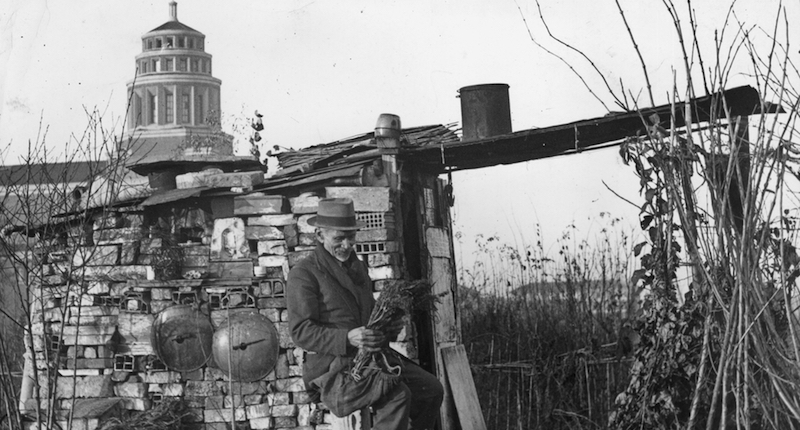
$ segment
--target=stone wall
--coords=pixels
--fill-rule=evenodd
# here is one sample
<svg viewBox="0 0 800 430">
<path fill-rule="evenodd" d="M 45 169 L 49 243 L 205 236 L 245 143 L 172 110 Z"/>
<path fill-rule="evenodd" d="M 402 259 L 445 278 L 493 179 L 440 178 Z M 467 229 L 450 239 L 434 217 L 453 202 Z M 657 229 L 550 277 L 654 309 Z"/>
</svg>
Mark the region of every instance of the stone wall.
<svg viewBox="0 0 800 430">
<path fill-rule="evenodd" d="M 305 352 L 293 344 L 289 335 L 284 291 L 287 272 L 310 253 L 315 245 L 314 229 L 306 223 L 322 197 L 352 197 L 359 218 L 368 226 L 358 232 L 358 253 L 368 264 L 376 295 L 391 280 L 401 278 L 404 271 L 395 214 L 395 198 L 387 187 L 330 187 L 318 193 L 295 196 L 267 196 L 260 193 L 215 197 L 214 211 L 164 211 L 156 207 L 109 211 L 94 218 L 92 225 L 72 227 L 63 238 L 49 240 L 48 257 L 41 284 L 37 286 L 33 328 L 41 407 L 55 407 L 63 425 L 70 408 L 76 408 L 73 429 L 96 428 L 105 416 L 150 410 L 170 398 L 180 398 L 190 410 L 190 429 L 226 429 L 233 418 L 239 428 L 332 429 L 333 416 L 304 387 L 301 377 Z M 270 319 L 278 333 L 277 365 L 264 379 L 252 382 L 231 381 L 211 360 L 200 369 L 182 372 L 169 369 L 159 358 L 151 341 L 153 321 L 163 309 L 190 303 L 209 317 L 215 329 L 233 314 L 256 311 Z M 392 347 L 412 358 L 417 358 L 410 322 Z M 167 249 L 179 249 L 181 256 L 177 279 L 164 279 Z M 48 388 L 54 390 L 53 403 L 46 401 Z M 157 232 L 172 224 L 169 237 Z"/>
</svg>

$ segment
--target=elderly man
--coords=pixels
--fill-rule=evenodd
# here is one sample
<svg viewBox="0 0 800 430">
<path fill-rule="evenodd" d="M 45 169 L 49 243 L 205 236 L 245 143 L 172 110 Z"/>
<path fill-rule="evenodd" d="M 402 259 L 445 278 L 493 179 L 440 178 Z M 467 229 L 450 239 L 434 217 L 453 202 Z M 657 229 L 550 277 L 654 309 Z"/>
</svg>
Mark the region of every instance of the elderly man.
<svg viewBox="0 0 800 430">
<path fill-rule="evenodd" d="M 370 404 L 375 413 L 373 429 L 381 430 L 432 429 L 443 397 L 443 387 L 436 378 L 409 360 L 403 359 L 399 381 L 383 388 L 359 386 L 351 380 L 346 384 L 342 372 L 348 372 L 359 347 L 373 353 L 383 350 L 403 326 L 399 320 L 390 334 L 365 328 L 374 303 L 371 284 L 366 265 L 355 255 L 356 231 L 364 225 L 357 221 L 352 200 L 337 198 L 320 200 L 317 216 L 309 219 L 308 223 L 316 228 L 317 246 L 313 253 L 290 271 L 287 287 L 287 300 L 291 335 L 295 343 L 307 351 L 303 377 L 307 387 L 320 391 L 323 403 L 335 410 L 329 403 L 345 401 L 360 405 L 364 401 Z"/>
</svg>

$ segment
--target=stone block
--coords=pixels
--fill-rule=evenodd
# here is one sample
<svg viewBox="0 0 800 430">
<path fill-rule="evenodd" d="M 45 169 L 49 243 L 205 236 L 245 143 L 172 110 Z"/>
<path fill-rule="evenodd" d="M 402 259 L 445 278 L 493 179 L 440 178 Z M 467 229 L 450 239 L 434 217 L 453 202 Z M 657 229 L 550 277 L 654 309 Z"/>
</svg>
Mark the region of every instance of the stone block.
<svg viewBox="0 0 800 430">
<path fill-rule="evenodd" d="M 282 227 L 268 226 L 260 226 L 257 225 L 253 226 L 245 226 L 245 236 L 247 240 L 254 240 L 258 241 L 267 240 L 280 240 L 284 239 L 284 231 Z"/>
<path fill-rule="evenodd" d="M 76 336 L 74 335 L 82 336 L 105 335 L 112 335 L 116 329 L 116 327 L 107 325 L 99 325 L 81 324 L 79 325 L 65 325 L 59 328 L 62 330 L 62 335 L 69 336 Z"/>
<path fill-rule="evenodd" d="M 236 408 L 233 412 L 229 409 L 205 409 L 203 414 L 204 416 L 204 422 L 209 423 L 219 422 L 224 423 L 230 422 L 233 418 L 234 421 L 245 421 L 247 418 L 245 408 Z"/>
<path fill-rule="evenodd" d="M 78 248 L 72 256 L 72 264 L 77 267 L 84 266 L 113 266 L 119 264 L 120 246 L 118 245 L 104 245 L 102 246 L 86 246 Z"/>
<path fill-rule="evenodd" d="M 208 257 L 210 254 L 210 245 L 194 244 L 189 245 L 185 246 L 182 245 L 181 247 L 183 251 L 184 257 L 189 256 L 204 256 Z"/>
<path fill-rule="evenodd" d="M 399 269 L 395 266 L 382 266 L 380 267 L 369 267 L 368 270 L 370 278 L 374 281 L 376 280 L 401 279 L 401 273 Z"/>
<path fill-rule="evenodd" d="M 250 428 L 254 430 L 267 429 L 274 429 L 273 419 L 270 417 L 264 417 L 262 418 L 254 418 L 249 420 Z"/>
<path fill-rule="evenodd" d="M 93 266 L 85 267 L 82 272 L 85 280 L 99 280 L 116 281 L 120 282 L 133 279 L 138 280 L 145 280 L 149 279 L 149 274 L 152 270 L 150 266 L 136 265 L 129 265 L 125 266 Z"/>
<path fill-rule="evenodd" d="M 114 387 L 114 392 L 116 396 L 120 397 L 124 397 L 141 398 L 145 397 L 148 391 L 148 385 L 143 383 L 129 382 L 119 383 Z"/>
<path fill-rule="evenodd" d="M 239 187 L 249 189 L 264 182 L 264 174 L 260 171 L 252 171 L 250 172 L 220 173 L 220 174 L 209 175 L 205 177 L 206 184 L 211 188 L 222 188 Z"/>
<path fill-rule="evenodd" d="M 282 267 L 288 264 L 288 259 L 286 256 L 278 255 L 266 255 L 258 257 L 258 265 L 264 267 Z"/>
<path fill-rule="evenodd" d="M 123 244 L 136 242 L 142 239 L 143 234 L 140 228 L 136 227 L 125 227 L 127 228 L 110 229 L 95 231 L 93 234 L 93 243 L 96 245 Z"/>
<path fill-rule="evenodd" d="M 315 233 L 299 233 L 298 236 L 298 244 L 302 246 L 315 246 L 318 241 Z"/>
<path fill-rule="evenodd" d="M 268 402 L 272 405 L 286 405 L 291 404 L 291 397 L 290 393 L 286 392 L 277 392 L 275 393 L 271 393 Z"/>
<path fill-rule="evenodd" d="M 294 198 L 290 198 L 291 211 L 295 214 L 316 214 L 320 198 L 319 196 L 312 194 L 306 193 Z"/>
<path fill-rule="evenodd" d="M 216 278 L 251 278 L 253 275 L 253 262 L 249 260 L 248 261 L 210 262 L 208 268 L 211 277 Z"/>
<path fill-rule="evenodd" d="M 246 221 L 248 226 L 274 226 L 279 227 L 296 224 L 296 219 L 294 215 L 290 213 L 288 214 L 277 214 L 263 215 L 255 217 L 248 217 Z"/>
<path fill-rule="evenodd" d="M 207 255 L 184 255 L 182 263 L 184 267 L 188 267 L 203 268 L 207 266 L 211 258 Z M 249 247 L 247 253 L 249 256 Z"/>
<path fill-rule="evenodd" d="M 88 345 L 105 345 L 111 341 L 113 335 L 66 335 L 61 338 L 62 343 L 65 345 L 79 345 L 83 346 Z"/>
<path fill-rule="evenodd" d="M 313 233 L 316 231 L 316 227 L 312 226 L 308 224 L 308 219 L 315 216 L 315 214 L 306 214 L 301 216 L 297 218 L 297 228 L 299 233 Z"/>
<path fill-rule="evenodd" d="M 284 352 L 284 354 L 279 354 L 278 359 L 275 366 L 275 371 L 277 379 L 284 379 L 289 377 L 289 365 L 287 356 Z"/>
<path fill-rule="evenodd" d="M 273 417 L 296 417 L 298 412 L 297 405 L 293 404 L 287 405 L 276 405 L 272 406 L 272 410 L 271 412 Z"/>
<path fill-rule="evenodd" d="M 234 215 L 276 214 L 280 214 L 284 212 L 285 204 L 285 198 L 279 195 L 271 196 L 262 195 L 258 193 L 254 193 L 246 195 L 234 197 Z"/>
<path fill-rule="evenodd" d="M 282 309 L 287 307 L 286 303 L 286 299 L 282 297 L 263 297 L 258 299 L 257 300 L 257 307 L 260 309 Z M 280 321 L 280 314 L 278 314 L 278 317 L 273 320 L 273 318 L 269 318 L 275 322 Z"/>
<path fill-rule="evenodd" d="M 282 428 L 293 428 L 297 427 L 297 419 L 294 417 L 273 417 L 275 429 Z"/>
<path fill-rule="evenodd" d="M 149 343 L 152 327 L 155 317 L 153 314 L 142 314 L 122 312 L 118 318 L 118 331 L 122 338 L 124 343 Z"/>
<path fill-rule="evenodd" d="M 113 358 L 80 358 L 76 359 L 68 359 L 65 366 L 69 369 L 106 369 L 113 368 L 114 362 Z"/>
<path fill-rule="evenodd" d="M 90 281 L 86 283 L 86 293 L 88 294 L 95 295 L 110 294 L 110 282 L 106 281 L 96 280 L 94 281 Z"/>
<path fill-rule="evenodd" d="M 109 397 L 113 396 L 113 383 L 109 375 L 100 375 L 98 376 L 85 376 L 76 378 L 75 389 L 75 397 L 80 398 L 92 398 Z M 71 380 L 71 378 L 59 378 L 58 386 L 60 387 L 62 381 L 67 380 Z M 71 393 L 65 393 L 70 395 L 58 396 L 64 398 L 71 397 Z"/>
<path fill-rule="evenodd" d="M 300 405 L 308 404 L 312 403 L 316 401 L 318 396 L 316 393 L 306 391 L 302 392 L 293 393 L 292 399 L 293 403 Z"/>
<path fill-rule="evenodd" d="M 302 392 L 306 391 L 304 383 L 301 377 L 291 377 L 293 378 L 279 379 L 274 382 L 275 386 L 278 391 L 287 393 Z"/>
<path fill-rule="evenodd" d="M 313 413 L 316 409 L 316 405 L 312 404 L 297 405 L 297 418 L 299 426 L 311 426 L 311 418 Z"/>
<path fill-rule="evenodd" d="M 196 396 L 201 397 L 218 396 L 223 394 L 222 387 L 224 383 L 215 381 L 191 380 L 187 380 L 185 387 L 185 396 Z"/>
<path fill-rule="evenodd" d="M 77 315 L 77 311 L 76 314 L 71 316 L 67 319 L 67 323 L 71 325 L 88 325 L 111 326 L 111 327 L 116 326 L 118 319 L 118 315 Z"/>
<path fill-rule="evenodd" d="M 330 198 L 349 198 L 353 200 L 355 211 L 360 212 L 387 212 L 391 209 L 392 205 L 390 189 L 386 187 L 326 187 L 326 196 Z"/>
<path fill-rule="evenodd" d="M 247 415 L 250 419 L 257 418 L 262 418 L 271 416 L 271 406 L 267 403 L 263 403 L 255 405 L 249 406 L 246 407 Z"/>
<path fill-rule="evenodd" d="M 287 245 L 285 240 L 263 240 L 257 242 L 257 249 L 258 255 L 286 255 L 288 250 Z"/>
<path fill-rule="evenodd" d="M 186 189 L 202 187 L 207 185 L 206 178 L 209 176 L 224 173 L 220 168 L 210 168 L 197 172 L 190 172 L 175 176 L 176 188 L 181 189 Z"/>
<path fill-rule="evenodd" d="M 166 396 L 177 397 L 181 397 L 184 395 L 185 389 L 184 385 L 180 383 L 169 383 L 162 386 L 162 395 Z"/>
<path fill-rule="evenodd" d="M 151 372 L 145 372 L 141 373 L 142 382 L 149 384 L 164 384 L 177 383 L 180 379 L 180 373 L 176 372 L 168 371 L 153 371 Z"/>
<path fill-rule="evenodd" d="M 234 382 L 229 385 L 228 384 L 222 385 L 223 393 L 230 394 L 226 392 L 230 389 L 232 389 L 234 394 L 238 395 L 267 394 L 267 387 L 266 383 L 262 381 L 256 382 Z"/>
</svg>

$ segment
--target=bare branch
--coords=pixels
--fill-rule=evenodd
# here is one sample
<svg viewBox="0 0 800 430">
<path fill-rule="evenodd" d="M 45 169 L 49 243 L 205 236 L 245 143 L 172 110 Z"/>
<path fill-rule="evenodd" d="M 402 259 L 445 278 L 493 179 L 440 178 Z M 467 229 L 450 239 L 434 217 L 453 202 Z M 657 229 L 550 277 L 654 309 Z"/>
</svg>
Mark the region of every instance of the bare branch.
<svg viewBox="0 0 800 430">
<path fill-rule="evenodd" d="M 539 43 L 534 37 L 519 4 L 517 2 L 517 7 L 530 38 L 533 43 L 546 52 L 559 60 L 568 67 L 583 84 L 589 93 L 603 106 L 605 110 L 610 112 L 610 110 L 603 100 L 596 94 L 588 84 L 582 75 L 576 71 L 572 65 L 562 57 L 556 54 Z M 618 99 L 614 96 L 619 106 L 627 110 L 624 105 L 621 104 Z M 613 91 L 610 91 L 613 96 Z"/>
<path fill-rule="evenodd" d="M 646 65 L 643 59 L 642 55 L 635 38 L 628 23 L 623 10 L 619 2 L 619 0 L 615 0 L 618 10 L 632 43 L 633 43 L 634 49 L 640 61 L 642 68 L 646 84 L 647 91 L 649 95 L 651 106 L 655 106 L 655 104 L 652 92 L 652 87 L 649 78 Z"/>
</svg>

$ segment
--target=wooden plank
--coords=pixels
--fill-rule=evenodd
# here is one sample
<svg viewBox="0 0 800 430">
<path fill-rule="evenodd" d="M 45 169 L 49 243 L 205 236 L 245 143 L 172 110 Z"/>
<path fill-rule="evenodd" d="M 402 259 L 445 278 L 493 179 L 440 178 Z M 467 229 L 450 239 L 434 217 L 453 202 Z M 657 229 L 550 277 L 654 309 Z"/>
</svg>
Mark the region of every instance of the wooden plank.
<svg viewBox="0 0 800 430">
<path fill-rule="evenodd" d="M 434 326 L 434 338 L 437 343 L 442 342 L 459 341 L 459 329 L 456 310 L 455 300 L 453 291 L 455 286 L 453 273 L 452 260 L 443 258 L 430 258 L 430 274 L 429 278 L 432 284 L 433 293 L 440 296 L 441 301 L 437 306 L 436 316 L 433 320 Z"/>
<path fill-rule="evenodd" d="M 426 244 L 430 256 L 435 257 L 451 258 L 452 256 L 450 236 L 449 231 L 443 228 L 429 227 L 426 230 Z"/>
<path fill-rule="evenodd" d="M 463 345 L 458 345 L 441 349 L 442 358 L 444 363 L 448 382 L 455 404 L 462 430 L 485 430 L 486 426 L 478 398 L 466 353 Z"/>
<path fill-rule="evenodd" d="M 442 430 L 461 430 L 458 424 L 458 419 L 450 385 L 448 384 L 445 366 L 440 351 L 445 348 L 455 346 L 456 342 L 444 342 L 437 345 L 435 356 L 436 373 L 444 389 L 443 402 L 439 412 Z"/>
</svg>

